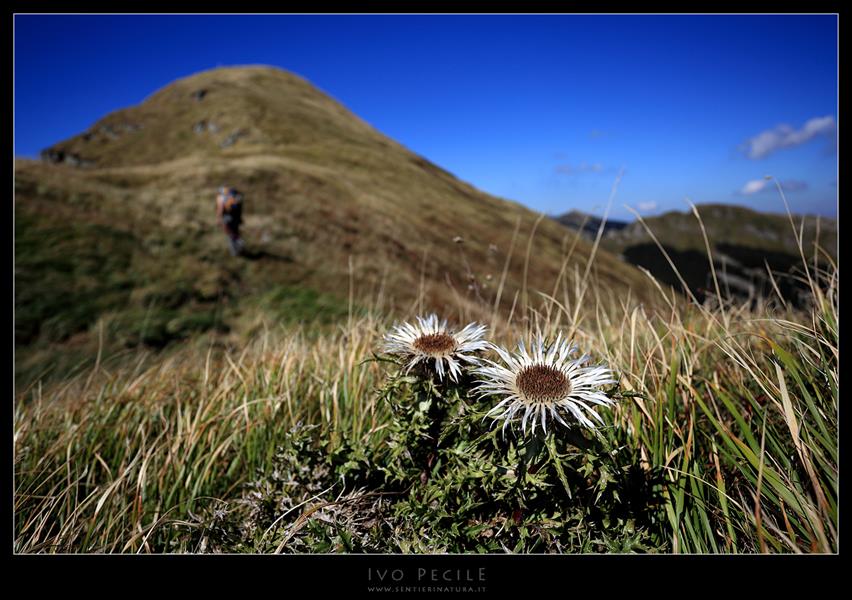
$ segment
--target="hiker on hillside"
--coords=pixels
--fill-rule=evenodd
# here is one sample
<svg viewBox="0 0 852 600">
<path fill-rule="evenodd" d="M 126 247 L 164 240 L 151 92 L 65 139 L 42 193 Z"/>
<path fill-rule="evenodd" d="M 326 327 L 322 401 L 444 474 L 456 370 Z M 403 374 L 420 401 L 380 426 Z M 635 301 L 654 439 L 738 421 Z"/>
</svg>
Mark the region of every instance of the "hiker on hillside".
<svg viewBox="0 0 852 600">
<path fill-rule="evenodd" d="M 238 256 L 242 251 L 244 244 L 239 234 L 239 228 L 242 221 L 241 217 L 243 196 L 238 190 L 223 185 L 219 190 L 216 203 L 217 218 L 229 239 L 229 246 L 232 256 Z"/>
</svg>

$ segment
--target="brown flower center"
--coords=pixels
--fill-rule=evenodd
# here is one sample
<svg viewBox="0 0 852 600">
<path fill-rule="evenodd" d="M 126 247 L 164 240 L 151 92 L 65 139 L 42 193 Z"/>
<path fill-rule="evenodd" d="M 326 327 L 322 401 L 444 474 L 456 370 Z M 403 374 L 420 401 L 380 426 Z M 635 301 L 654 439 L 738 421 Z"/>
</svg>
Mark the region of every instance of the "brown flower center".
<svg viewBox="0 0 852 600">
<path fill-rule="evenodd" d="M 412 344 L 419 351 L 431 356 L 445 356 L 451 354 L 456 348 L 456 341 L 453 336 L 445 333 L 436 333 L 419 336 Z"/>
<path fill-rule="evenodd" d="M 518 389 L 527 400 L 534 403 L 543 402 L 551 402 L 564 397 L 571 391 L 571 384 L 569 378 L 556 368 L 546 365 L 532 365 L 520 371 L 516 378 L 516 385 Z"/>
</svg>

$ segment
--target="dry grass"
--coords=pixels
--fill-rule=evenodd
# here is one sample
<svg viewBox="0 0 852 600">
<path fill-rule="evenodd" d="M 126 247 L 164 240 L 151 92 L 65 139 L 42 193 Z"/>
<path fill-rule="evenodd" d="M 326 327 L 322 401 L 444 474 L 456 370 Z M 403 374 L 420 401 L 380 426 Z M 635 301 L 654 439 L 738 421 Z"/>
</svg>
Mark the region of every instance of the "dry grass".
<svg viewBox="0 0 852 600">
<path fill-rule="evenodd" d="M 652 311 L 597 284 L 593 268 L 586 278 L 562 278 L 551 295 L 529 291 L 527 310 L 516 305 L 510 319 L 496 319 L 491 339 L 507 345 L 536 331 L 565 332 L 619 373 L 622 389 L 637 394 L 622 401 L 606 418 L 626 433 L 646 469 L 663 469 L 668 479 L 660 519 L 668 533 L 658 542 L 662 550 L 676 552 L 837 552 L 837 512 L 837 272 L 817 272 L 806 262 L 813 295 L 810 312 L 784 312 L 771 305 L 687 304 L 660 291 L 671 307 L 668 313 Z M 262 330 L 240 352 L 226 354 L 189 348 L 152 367 L 85 373 L 61 385 L 36 390 L 17 402 L 15 422 L 15 550 L 19 552 L 145 552 L 186 551 L 178 535 L 189 514 L 214 498 L 232 497 L 253 475 L 269 468 L 275 448 L 296 421 L 315 423 L 372 447 L 381 443 L 388 416 L 373 392 L 384 378 L 381 363 L 367 361 L 391 320 L 368 313 L 319 334 L 284 328 Z"/>
</svg>

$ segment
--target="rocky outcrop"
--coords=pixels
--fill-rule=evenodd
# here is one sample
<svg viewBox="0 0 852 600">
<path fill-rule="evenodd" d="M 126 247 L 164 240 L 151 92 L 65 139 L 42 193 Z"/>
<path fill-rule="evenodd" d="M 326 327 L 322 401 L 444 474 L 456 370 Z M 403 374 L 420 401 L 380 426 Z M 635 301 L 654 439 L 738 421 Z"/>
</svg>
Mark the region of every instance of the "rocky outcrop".
<svg viewBox="0 0 852 600">
<path fill-rule="evenodd" d="M 248 130 L 241 129 L 232 133 L 225 138 L 220 144 L 220 148 L 226 148 L 235 144 L 239 139 L 244 137 L 248 135 Z"/>
<path fill-rule="evenodd" d="M 43 161 L 55 164 L 65 164 L 76 167 L 83 167 L 90 166 L 93 162 L 83 158 L 77 154 L 67 152 L 63 150 L 55 148 L 48 148 L 50 149 L 43 150 L 40 155 Z"/>
<path fill-rule="evenodd" d="M 217 124 L 212 121 L 208 121 L 206 118 L 194 124 L 193 131 L 198 134 L 206 132 L 215 133 L 219 130 Z"/>
<path fill-rule="evenodd" d="M 138 131 L 142 129 L 142 125 L 137 123 L 128 122 L 124 122 L 119 124 L 107 124 L 103 125 L 96 130 L 87 132 L 80 137 L 84 142 L 90 142 L 104 137 L 110 140 L 116 140 L 124 134 Z"/>
</svg>

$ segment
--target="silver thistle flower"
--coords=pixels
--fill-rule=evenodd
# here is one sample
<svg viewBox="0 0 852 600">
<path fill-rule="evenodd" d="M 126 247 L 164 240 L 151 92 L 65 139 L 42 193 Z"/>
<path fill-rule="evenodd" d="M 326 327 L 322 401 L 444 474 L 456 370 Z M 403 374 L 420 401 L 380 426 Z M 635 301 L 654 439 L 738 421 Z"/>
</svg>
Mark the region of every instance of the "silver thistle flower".
<svg viewBox="0 0 852 600">
<path fill-rule="evenodd" d="M 588 416 L 602 424 L 602 420 L 591 405 L 613 405 L 614 401 L 596 388 L 616 382 L 610 369 L 602 365 L 583 367 L 589 358 L 588 354 L 573 360 L 569 357 L 577 351 L 577 347 L 560 336 L 549 347 L 539 335 L 528 352 L 523 343 L 519 343 L 517 352 L 513 353 L 491 343 L 504 365 L 482 358 L 474 373 L 481 379 L 475 389 L 483 396 L 496 396 L 502 398 L 487 414 L 497 421 L 504 420 L 503 432 L 511 422 L 520 419 L 522 431 L 526 433 L 527 425 L 531 422 L 533 434 L 538 422 L 546 434 L 548 418 L 552 418 L 565 426 L 570 426 L 562 416 L 568 416 L 586 428 L 595 429 L 595 424 Z"/>
<path fill-rule="evenodd" d="M 488 348 L 488 343 L 483 337 L 487 326 L 472 322 L 458 332 L 453 332 L 448 328 L 446 320 L 439 322 L 437 315 L 432 314 L 424 318 L 417 316 L 417 324 L 406 323 L 396 326 L 384 336 L 384 351 L 401 357 L 406 361 L 405 372 L 409 371 L 416 365 L 422 362 L 434 361 L 434 369 L 441 380 L 446 372 L 450 379 L 456 383 L 461 372 L 461 362 L 476 364 L 478 359 L 470 354 Z"/>
</svg>

